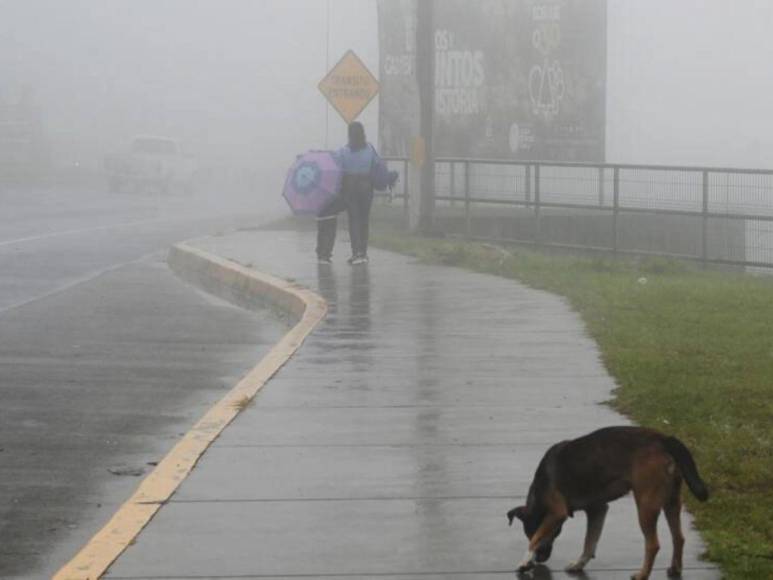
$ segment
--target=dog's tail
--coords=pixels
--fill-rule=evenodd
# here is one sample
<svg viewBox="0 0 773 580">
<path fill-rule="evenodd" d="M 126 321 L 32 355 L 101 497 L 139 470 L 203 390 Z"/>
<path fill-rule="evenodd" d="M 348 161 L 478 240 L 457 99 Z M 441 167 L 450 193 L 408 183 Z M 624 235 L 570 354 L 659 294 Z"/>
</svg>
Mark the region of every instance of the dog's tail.
<svg viewBox="0 0 773 580">
<path fill-rule="evenodd" d="M 675 460 L 692 494 L 700 501 L 706 501 L 709 497 L 708 489 L 698 473 L 697 467 L 690 451 L 680 440 L 674 437 L 666 437 L 663 442 L 664 446 L 667 451 Z"/>
</svg>

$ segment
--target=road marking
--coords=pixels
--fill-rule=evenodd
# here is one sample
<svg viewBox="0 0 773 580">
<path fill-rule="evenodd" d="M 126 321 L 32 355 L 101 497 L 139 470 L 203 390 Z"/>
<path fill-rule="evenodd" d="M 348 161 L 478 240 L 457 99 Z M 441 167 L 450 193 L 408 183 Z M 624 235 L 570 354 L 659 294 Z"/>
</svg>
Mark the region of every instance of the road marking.
<svg viewBox="0 0 773 580">
<path fill-rule="evenodd" d="M 210 219 L 199 215 L 186 218 L 161 218 L 131 222 L 125 222 L 109 225 L 69 230 L 0 241 L 0 247 L 22 244 L 23 243 L 82 233 L 153 224 L 206 221 Z M 137 263 L 147 259 L 153 255 L 158 254 L 160 250 L 155 250 L 136 258 L 91 272 L 50 289 L 42 294 L 0 307 L 0 315 L 15 309 L 67 290 L 133 263 Z M 221 217 L 229 220 L 234 216 L 227 214 Z"/>
<path fill-rule="evenodd" d="M 209 446 L 272 376 L 279 370 L 300 347 L 305 339 L 327 313 L 327 305 L 323 298 L 307 289 L 278 278 L 249 269 L 238 264 L 184 244 L 178 244 L 171 249 L 169 259 L 170 267 L 187 268 L 194 277 L 223 285 L 241 286 L 248 292 L 262 295 L 299 318 L 299 322 L 283 336 L 262 360 L 194 425 L 141 483 L 135 492 L 118 510 L 109 521 L 80 551 L 75 557 L 54 575 L 54 580 L 95 580 L 101 577 L 108 568 L 135 539 L 160 508 L 165 504 L 188 475 Z"/>
<path fill-rule="evenodd" d="M 77 278 L 56 287 L 39 295 L 24 300 L 0 307 L 0 315 L 12 310 L 49 297 L 68 290 L 112 272 L 132 264 L 139 263 L 148 259 L 155 255 L 159 254 L 159 251 L 154 251 L 131 260 L 117 264 L 95 271 L 90 272 L 84 276 Z"/>
<path fill-rule="evenodd" d="M 119 223 L 87 228 L 80 228 L 40 234 L 7 240 L 0 240 L 0 247 L 42 240 L 52 238 L 91 232 L 137 226 L 166 223 L 209 221 L 213 218 L 203 214 L 201 215 L 196 214 L 187 217 L 167 218 L 159 218 L 129 222 L 119 222 Z M 242 212 L 236 212 L 217 215 L 217 219 L 223 219 L 244 218 L 245 214 Z M 271 216 L 260 216 L 266 221 L 270 221 Z M 250 222 L 254 224 L 254 219 Z"/>
<path fill-rule="evenodd" d="M 133 222 L 123 222 L 115 224 L 84 228 L 75 229 L 36 235 L 8 240 L 0 241 L 0 247 L 11 245 L 15 245 L 27 242 L 36 241 L 58 237 L 83 233 L 126 227 L 163 223 L 169 222 L 186 221 L 186 218 L 166 218 L 162 219 L 158 218 L 157 219 L 137 221 Z"/>
</svg>

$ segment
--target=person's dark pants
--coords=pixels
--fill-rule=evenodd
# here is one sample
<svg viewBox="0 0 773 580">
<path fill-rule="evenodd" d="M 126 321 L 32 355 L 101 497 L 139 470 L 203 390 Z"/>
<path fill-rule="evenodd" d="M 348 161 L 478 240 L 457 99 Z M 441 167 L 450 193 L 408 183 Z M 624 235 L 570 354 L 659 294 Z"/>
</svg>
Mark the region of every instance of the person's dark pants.
<svg viewBox="0 0 773 580">
<path fill-rule="evenodd" d="M 317 220 L 318 227 L 317 240 L 317 256 L 321 259 L 329 259 L 332 255 L 337 229 L 337 214 L 344 210 L 348 212 L 351 247 L 353 256 L 366 256 L 369 234 L 369 216 L 373 198 L 373 191 L 369 175 L 354 175 L 348 174 L 343 176 L 341 194 L 332 199 L 318 215 Z"/>
<path fill-rule="evenodd" d="M 347 208 L 349 219 L 349 226 L 352 251 L 353 256 L 366 256 L 367 252 L 369 235 L 369 216 L 373 199 L 373 191 L 362 191 L 360 192 L 355 192 L 347 196 Z"/>
<path fill-rule="evenodd" d="M 347 204 L 343 195 L 338 195 L 331 200 L 323 209 L 317 217 L 317 244 L 316 251 L 318 259 L 331 259 L 336 236 L 337 228 L 337 214 L 347 209 Z"/>
<path fill-rule="evenodd" d="M 373 198 L 373 190 L 370 174 L 344 174 L 342 182 L 342 194 L 344 198 L 349 218 L 349 227 L 352 251 L 353 257 L 363 256 L 367 255 L 367 249 L 369 233 L 369 216 Z"/>
</svg>

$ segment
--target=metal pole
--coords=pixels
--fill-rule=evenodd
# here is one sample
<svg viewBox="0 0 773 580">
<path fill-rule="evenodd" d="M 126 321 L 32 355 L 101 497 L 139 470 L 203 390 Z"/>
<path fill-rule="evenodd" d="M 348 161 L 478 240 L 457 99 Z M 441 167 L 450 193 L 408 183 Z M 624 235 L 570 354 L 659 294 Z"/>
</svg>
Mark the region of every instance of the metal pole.
<svg viewBox="0 0 773 580">
<path fill-rule="evenodd" d="M 450 177 L 449 182 L 449 196 L 451 199 L 450 203 L 451 207 L 455 206 L 455 171 L 455 162 L 451 161 L 449 164 Z"/>
<path fill-rule="evenodd" d="M 470 165 L 469 161 L 464 161 L 464 184 L 465 206 L 465 231 L 468 239 L 471 235 L 470 200 L 470 190 L 469 167 Z"/>
<path fill-rule="evenodd" d="M 599 167 L 598 172 L 598 186 L 599 206 L 602 207 L 604 206 L 605 198 L 605 185 L 604 181 L 605 177 L 605 171 L 603 167 Z"/>
<path fill-rule="evenodd" d="M 435 56 L 434 0 L 421 0 L 417 3 L 416 22 L 416 74 L 419 97 L 419 124 L 420 136 L 424 144 L 424 158 L 421 170 L 418 227 L 419 231 L 429 233 L 431 229 L 435 192 L 435 169 L 433 139 L 434 120 Z"/>
<path fill-rule="evenodd" d="M 541 239 L 540 206 L 540 164 L 535 164 L 534 205 L 535 224 L 534 229 L 534 239 L 535 243 L 539 244 Z"/>
<path fill-rule="evenodd" d="M 618 248 L 618 225 L 619 203 L 619 167 L 615 167 L 613 170 L 613 230 L 612 249 L 614 254 L 617 254 Z"/>
<path fill-rule="evenodd" d="M 525 168 L 526 173 L 525 176 L 526 187 L 525 190 L 525 201 L 530 202 L 532 197 L 531 169 L 531 165 L 529 163 Z"/>
<path fill-rule="evenodd" d="M 709 190 L 709 173 L 705 169 L 702 173 L 702 233 L 701 259 L 705 268 L 707 264 L 708 252 L 708 216 L 709 198 L 708 194 Z"/>
<path fill-rule="evenodd" d="M 404 218 L 406 227 L 409 227 L 410 214 L 409 201 L 409 162 L 407 158 L 403 162 L 403 175 L 404 179 L 403 186 L 403 204 Z"/>
<path fill-rule="evenodd" d="M 326 67 L 325 74 L 329 73 L 330 67 L 329 61 L 330 49 L 330 0 L 327 0 L 326 5 Z M 325 98 L 325 148 L 329 150 L 329 119 L 330 105 L 329 101 Z"/>
</svg>

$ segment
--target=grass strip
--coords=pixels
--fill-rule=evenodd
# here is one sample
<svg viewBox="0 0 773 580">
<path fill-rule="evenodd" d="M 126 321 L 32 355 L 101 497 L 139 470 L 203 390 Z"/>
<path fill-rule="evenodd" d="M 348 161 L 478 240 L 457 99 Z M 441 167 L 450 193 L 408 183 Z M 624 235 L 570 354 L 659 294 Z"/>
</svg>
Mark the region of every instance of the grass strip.
<svg viewBox="0 0 773 580">
<path fill-rule="evenodd" d="M 704 505 L 684 495 L 708 546 L 707 558 L 719 564 L 725 577 L 732 580 L 773 579 L 773 279 L 740 274 L 700 270 L 694 266 L 666 259 L 619 260 L 552 255 L 516 248 L 501 248 L 473 242 L 421 238 L 375 223 L 372 245 L 410 255 L 427 263 L 447 265 L 518 280 L 528 286 L 565 296 L 583 318 L 590 334 L 599 345 L 605 365 L 618 384 L 611 405 L 637 422 L 678 436 L 692 449 L 703 476 L 711 488 L 712 498 Z"/>
</svg>

